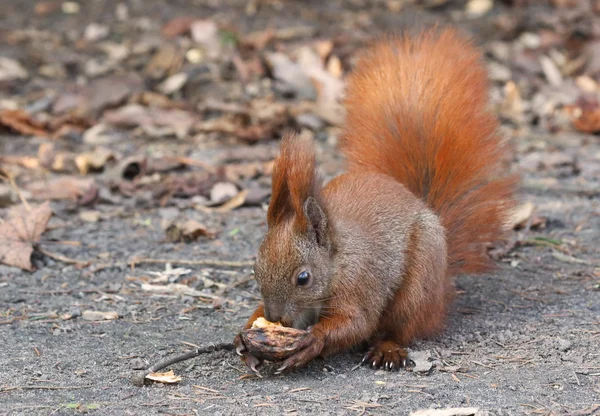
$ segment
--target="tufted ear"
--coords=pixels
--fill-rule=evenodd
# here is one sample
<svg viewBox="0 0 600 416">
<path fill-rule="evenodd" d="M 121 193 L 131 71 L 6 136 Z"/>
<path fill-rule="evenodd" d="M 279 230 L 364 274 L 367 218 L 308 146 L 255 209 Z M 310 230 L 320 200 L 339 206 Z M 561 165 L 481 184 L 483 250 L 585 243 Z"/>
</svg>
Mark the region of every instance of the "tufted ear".
<svg viewBox="0 0 600 416">
<path fill-rule="evenodd" d="M 271 228 L 281 221 L 284 218 L 290 216 L 293 212 L 289 189 L 287 185 L 285 163 L 281 156 L 279 156 L 275 161 L 272 174 L 272 188 L 271 199 L 267 213 L 267 223 L 269 228 Z"/>
<path fill-rule="evenodd" d="M 269 227 L 273 227 L 285 219 L 295 217 L 297 226 L 302 230 L 306 229 L 306 217 L 304 209 L 304 205 L 309 196 L 317 196 L 321 190 L 321 181 L 315 170 L 315 154 L 312 140 L 304 137 L 289 133 L 284 136 L 280 144 L 280 151 L 274 163 L 272 181 L 272 191 L 271 202 L 267 214 L 267 220 Z"/>
<path fill-rule="evenodd" d="M 315 197 L 310 196 L 305 201 L 303 209 L 307 224 L 307 231 L 310 239 L 314 241 L 316 244 L 322 247 L 328 247 L 330 243 L 329 241 L 328 228 L 328 220 L 327 215 L 323 208 Z"/>
</svg>

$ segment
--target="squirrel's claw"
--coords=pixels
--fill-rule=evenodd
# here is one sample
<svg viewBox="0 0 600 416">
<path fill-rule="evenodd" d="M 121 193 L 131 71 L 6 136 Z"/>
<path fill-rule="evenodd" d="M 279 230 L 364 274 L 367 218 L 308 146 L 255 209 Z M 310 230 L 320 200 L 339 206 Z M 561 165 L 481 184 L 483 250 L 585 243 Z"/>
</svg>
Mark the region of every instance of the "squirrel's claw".
<svg viewBox="0 0 600 416">
<path fill-rule="evenodd" d="M 248 352 L 246 347 L 239 333 L 234 340 L 235 350 L 237 354 L 241 357 L 241 361 L 254 373 L 258 376 L 261 377 L 259 370 L 262 364 L 261 360 L 253 356 Z"/>
<path fill-rule="evenodd" d="M 407 361 L 407 351 L 392 341 L 382 341 L 384 342 L 379 342 L 372 346 L 363 358 L 360 364 L 368 363 L 374 369 L 382 368 L 387 371 L 399 370 L 401 368 L 406 367 Z"/>
<path fill-rule="evenodd" d="M 261 377 L 260 372 L 259 370 L 263 363 L 261 360 L 253 356 L 247 352 L 243 352 L 241 359 L 242 361 L 246 366 L 248 368 L 255 374 L 260 377 Z"/>
<path fill-rule="evenodd" d="M 239 356 L 243 356 L 243 354 L 247 349 L 241 337 L 241 334 L 238 334 L 234 339 L 233 343 L 234 343 L 235 348 L 236 352 Z"/>
<path fill-rule="evenodd" d="M 310 332 L 300 344 L 296 353 L 284 360 L 282 365 L 276 372 L 277 374 L 302 367 L 321 354 L 324 346 L 324 340 Z"/>
</svg>

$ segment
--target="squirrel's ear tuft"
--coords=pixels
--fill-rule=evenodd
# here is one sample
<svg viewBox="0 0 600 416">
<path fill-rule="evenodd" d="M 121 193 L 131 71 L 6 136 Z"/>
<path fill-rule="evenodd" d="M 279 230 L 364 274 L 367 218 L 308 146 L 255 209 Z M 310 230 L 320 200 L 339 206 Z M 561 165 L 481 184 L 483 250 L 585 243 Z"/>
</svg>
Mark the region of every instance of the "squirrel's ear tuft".
<svg viewBox="0 0 600 416">
<path fill-rule="evenodd" d="M 280 152 L 275 161 L 273 169 L 271 202 L 267 214 L 268 226 L 272 227 L 285 219 L 295 215 L 298 226 L 302 229 L 306 228 L 306 219 L 303 205 L 309 196 L 318 196 L 321 190 L 321 181 L 315 171 L 315 154 L 312 139 L 311 139 L 289 133 L 284 136 L 280 144 Z"/>
<path fill-rule="evenodd" d="M 290 192 L 287 183 L 287 175 L 286 164 L 287 162 L 284 154 L 280 153 L 274 163 L 272 174 L 272 189 L 271 198 L 267 213 L 267 219 L 268 227 L 271 228 L 293 213 L 293 208 L 291 204 Z"/>
<path fill-rule="evenodd" d="M 309 196 L 304 203 L 304 215 L 307 221 L 307 231 L 309 238 L 315 242 L 318 246 L 325 247 L 329 246 L 328 225 L 328 220 L 327 215 L 323 208 L 316 198 Z"/>
</svg>

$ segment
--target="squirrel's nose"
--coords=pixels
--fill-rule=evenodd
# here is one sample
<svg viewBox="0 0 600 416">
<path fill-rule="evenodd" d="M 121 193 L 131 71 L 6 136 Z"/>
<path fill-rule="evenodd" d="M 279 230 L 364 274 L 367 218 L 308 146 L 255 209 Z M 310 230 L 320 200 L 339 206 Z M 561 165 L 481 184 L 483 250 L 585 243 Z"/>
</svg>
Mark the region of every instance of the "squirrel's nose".
<svg viewBox="0 0 600 416">
<path fill-rule="evenodd" d="M 268 321 L 273 322 L 278 322 L 281 320 L 282 312 L 282 308 L 277 306 L 277 305 L 265 303 L 264 312 L 265 317 Z"/>
</svg>

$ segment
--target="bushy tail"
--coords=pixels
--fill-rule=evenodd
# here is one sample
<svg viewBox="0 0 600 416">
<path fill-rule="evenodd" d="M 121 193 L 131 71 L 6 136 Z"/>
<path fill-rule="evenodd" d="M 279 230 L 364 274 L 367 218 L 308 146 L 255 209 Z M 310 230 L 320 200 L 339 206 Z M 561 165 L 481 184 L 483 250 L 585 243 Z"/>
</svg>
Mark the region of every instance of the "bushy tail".
<svg viewBox="0 0 600 416">
<path fill-rule="evenodd" d="M 502 236 L 508 208 L 512 205 L 515 180 L 504 173 L 501 166 L 506 150 L 497 133 L 497 120 L 488 110 L 488 78 L 479 51 L 453 29 L 430 29 L 414 37 L 406 35 L 391 38 L 378 43 L 361 58 L 350 78 L 346 96 L 347 122 L 340 144 L 350 169 L 375 171 L 392 176 L 421 198 L 439 214 L 447 231 L 450 274 L 481 272 L 490 266 L 485 246 Z"/>
</svg>

